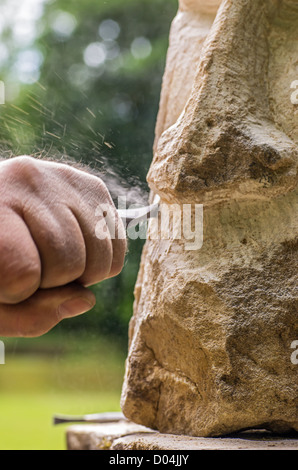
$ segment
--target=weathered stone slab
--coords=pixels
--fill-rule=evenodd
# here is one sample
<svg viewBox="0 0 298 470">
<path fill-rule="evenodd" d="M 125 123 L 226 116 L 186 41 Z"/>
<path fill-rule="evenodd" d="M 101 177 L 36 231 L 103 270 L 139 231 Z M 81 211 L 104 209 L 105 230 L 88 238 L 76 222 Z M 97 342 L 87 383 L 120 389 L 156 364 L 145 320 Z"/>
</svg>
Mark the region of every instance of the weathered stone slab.
<svg viewBox="0 0 298 470">
<path fill-rule="evenodd" d="M 260 431 L 238 433 L 232 437 L 216 438 L 198 438 L 187 436 L 179 436 L 168 434 L 162 434 L 143 427 L 130 422 L 121 422 L 110 424 L 74 425 L 68 428 L 67 433 L 67 446 L 68 450 L 167 450 L 183 450 L 187 451 L 194 450 L 298 450 L 298 439 L 292 437 L 285 439 L 286 438 L 275 437 L 269 433 Z"/>
<path fill-rule="evenodd" d="M 111 446 L 115 439 L 132 434 L 137 433 L 154 432 L 147 428 L 128 421 L 120 421 L 116 423 L 92 424 L 87 424 L 73 425 L 68 428 L 66 436 L 68 450 L 106 450 L 111 448 Z"/>
<path fill-rule="evenodd" d="M 258 435 L 253 433 L 247 436 L 240 434 L 232 438 L 196 438 L 188 436 L 179 436 L 157 433 L 145 435 L 143 434 L 135 434 L 117 439 L 112 444 L 111 450 L 165 450 L 172 451 L 176 450 L 189 451 L 194 450 L 198 451 L 203 450 L 290 450 L 298 450 L 298 444 L 297 439 L 270 439 L 266 434 Z"/>
</svg>

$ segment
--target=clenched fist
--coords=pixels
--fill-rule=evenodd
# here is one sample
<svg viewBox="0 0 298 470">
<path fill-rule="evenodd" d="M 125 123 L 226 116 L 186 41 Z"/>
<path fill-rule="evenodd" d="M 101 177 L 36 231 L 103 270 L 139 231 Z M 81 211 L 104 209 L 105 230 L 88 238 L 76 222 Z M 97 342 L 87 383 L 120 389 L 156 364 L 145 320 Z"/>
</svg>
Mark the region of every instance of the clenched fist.
<svg viewBox="0 0 298 470">
<path fill-rule="evenodd" d="M 44 161 L 22 156 L 0 162 L 0 336 L 38 336 L 47 332 L 63 319 L 81 314 L 91 309 L 95 303 L 95 297 L 87 287 L 118 274 L 122 270 L 126 249 L 125 230 L 108 191 L 101 179 L 65 164 Z M 108 205 L 112 212 L 116 227 L 116 236 L 111 237 L 108 224 L 101 223 L 103 233 L 98 236 L 95 229 L 98 219 L 98 208 Z M 102 214 L 103 221 L 106 214 Z"/>
</svg>

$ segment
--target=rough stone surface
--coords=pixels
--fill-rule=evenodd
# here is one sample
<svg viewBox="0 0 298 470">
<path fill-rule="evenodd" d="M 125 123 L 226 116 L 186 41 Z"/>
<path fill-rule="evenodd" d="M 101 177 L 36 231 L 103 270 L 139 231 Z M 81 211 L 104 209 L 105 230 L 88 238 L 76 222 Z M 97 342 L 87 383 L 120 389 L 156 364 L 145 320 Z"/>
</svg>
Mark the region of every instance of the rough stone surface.
<svg viewBox="0 0 298 470">
<path fill-rule="evenodd" d="M 298 450 L 298 440 L 291 437 L 284 439 L 280 437 L 275 437 L 269 433 L 259 431 L 239 433 L 232 436 L 221 438 L 197 438 L 186 436 L 179 436 L 168 434 L 162 434 L 143 427 L 130 422 L 121 422 L 110 424 L 102 424 L 74 425 L 68 428 L 67 433 L 67 450 L 171 450 L 269 450 Z"/>
<path fill-rule="evenodd" d="M 116 423 L 92 424 L 78 424 L 70 426 L 67 430 L 66 437 L 68 450 L 106 450 L 110 449 L 113 441 L 121 437 L 137 433 L 154 432 L 144 427 L 128 421 L 120 421 Z"/>
<path fill-rule="evenodd" d="M 252 433 L 249 435 L 242 434 L 237 435 L 232 438 L 198 438 L 187 436 L 179 436 L 167 434 L 154 433 L 155 434 L 135 434 L 116 439 L 111 446 L 111 450 L 165 450 L 169 451 L 176 450 L 188 451 L 195 450 L 273 450 L 298 450 L 297 439 L 278 439 L 268 438 L 267 434 L 257 435 Z"/>
<path fill-rule="evenodd" d="M 134 314 L 130 324 L 130 342 L 121 402 L 124 414 L 131 420 L 162 432 L 198 436 L 218 436 L 239 430 L 259 427 L 281 432 L 298 431 L 298 365 L 291 362 L 292 342 L 298 339 L 297 253 L 298 241 L 297 213 L 298 107 L 291 102 L 291 83 L 297 79 L 298 21 L 298 4 L 296 0 L 230 0 L 207 2 L 199 0 L 183 0 L 173 24 L 157 122 L 153 161 L 147 178 L 152 192 L 160 194 L 162 203 L 196 203 L 204 205 L 204 242 L 200 251 L 185 250 L 185 240 L 155 240 L 156 223 L 150 226 L 135 290 Z"/>
</svg>

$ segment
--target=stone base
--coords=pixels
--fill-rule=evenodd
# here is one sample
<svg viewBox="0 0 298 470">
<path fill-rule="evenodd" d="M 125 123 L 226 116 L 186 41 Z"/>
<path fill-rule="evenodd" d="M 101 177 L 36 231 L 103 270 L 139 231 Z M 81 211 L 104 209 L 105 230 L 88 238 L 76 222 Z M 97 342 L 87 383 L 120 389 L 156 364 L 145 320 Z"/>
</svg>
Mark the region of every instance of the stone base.
<svg viewBox="0 0 298 470">
<path fill-rule="evenodd" d="M 72 425 L 67 430 L 67 449 L 71 450 L 182 450 L 190 451 L 191 450 L 298 450 L 298 434 L 293 436 L 278 436 L 262 430 L 254 430 L 236 433 L 227 437 L 219 438 L 203 438 L 169 434 L 163 434 L 152 430 L 129 421 L 120 421 L 115 423 Z"/>
</svg>

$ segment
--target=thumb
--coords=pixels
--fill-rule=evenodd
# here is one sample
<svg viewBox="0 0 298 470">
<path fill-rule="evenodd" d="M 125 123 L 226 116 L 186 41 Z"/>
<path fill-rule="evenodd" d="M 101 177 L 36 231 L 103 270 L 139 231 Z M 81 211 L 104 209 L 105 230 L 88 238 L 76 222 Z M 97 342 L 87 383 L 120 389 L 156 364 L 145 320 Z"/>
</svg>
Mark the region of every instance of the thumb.
<svg viewBox="0 0 298 470">
<path fill-rule="evenodd" d="M 40 336 L 46 333 L 59 323 L 62 319 L 73 317 L 84 313 L 93 308 L 95 304 L 95 296 L 90 290 L 74 283 L 62 287 L 47 289 L 40 289 L 32 296 L 19 304 L 13 305 L 0 304 L 0 336 L 9 337 L 35 337 Z"/>
</svg>

